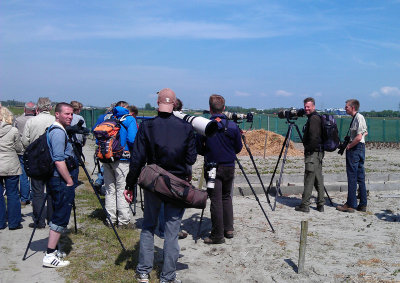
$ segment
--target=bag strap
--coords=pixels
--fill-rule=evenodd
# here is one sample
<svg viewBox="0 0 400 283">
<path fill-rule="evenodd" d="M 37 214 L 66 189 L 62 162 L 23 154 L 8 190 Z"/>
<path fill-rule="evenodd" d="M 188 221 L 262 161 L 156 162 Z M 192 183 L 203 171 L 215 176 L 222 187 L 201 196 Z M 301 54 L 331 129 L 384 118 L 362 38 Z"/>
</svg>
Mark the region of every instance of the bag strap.
<svg viewBox="0 0 400 283">
<path fill-rule="evenodd" d="M 182 192 L 175 190 L 171 185 L 171 181 L 169 177 L 170 176 L 160 174 L 159 177 L 162 177 L 164 181 L 164 182 L 170 191 L 183 198 L 186 199 L 190 188 L 187 186 L 184 187 L 184 191 Z"/>
<path fill-rule="evenodd" d="M 46 136 L 47 146 L 48 144 L 50 154 L 52 159 L 53 159 L 53 155 L 51 145 L 50 147 L 49 135 L 51 131 L 58 128 L 59 129 L 63 131 L 65 135 L 65 144 L 64 153 L 67 147 L 68 139 L 66 132 L 61 128 L 59 126 L 51 125 L 50 127 L 46 128 Z"/>
</svg>

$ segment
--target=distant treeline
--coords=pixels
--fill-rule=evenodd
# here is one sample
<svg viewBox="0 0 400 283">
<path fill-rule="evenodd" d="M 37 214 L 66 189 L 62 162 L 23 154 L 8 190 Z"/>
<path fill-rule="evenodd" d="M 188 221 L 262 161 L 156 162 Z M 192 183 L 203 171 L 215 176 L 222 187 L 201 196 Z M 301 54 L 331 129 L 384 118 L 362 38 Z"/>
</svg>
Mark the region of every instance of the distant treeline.
<svg viewBox="0 0 400 283">
<path fill-rule="evenodd" d="M 262 110 L 254 108 L 244 108 L 240 106 L 226 106 L 226 111 L 237 113 L 246 113 L 250 112 L 258 114 L 276 115 L 282 108 L 276 108 L 266 109 Z M 372 110 L 373 111 L 365 111 L 361 112 L 364 116 L 369 117 L 400 117 L 400 112 L 391 110 L 376 111 Z M 25 103 L 26 102 L 14 100 L 6 100 L 4 101 L 0 101 L 2 105 L 12 107 L 24 107 Z M 137 107 L 141 110 L 154 111 L 156 107 L 152 107 L 150 103 L 146 103 L 144 107 Z"/>
</svg>

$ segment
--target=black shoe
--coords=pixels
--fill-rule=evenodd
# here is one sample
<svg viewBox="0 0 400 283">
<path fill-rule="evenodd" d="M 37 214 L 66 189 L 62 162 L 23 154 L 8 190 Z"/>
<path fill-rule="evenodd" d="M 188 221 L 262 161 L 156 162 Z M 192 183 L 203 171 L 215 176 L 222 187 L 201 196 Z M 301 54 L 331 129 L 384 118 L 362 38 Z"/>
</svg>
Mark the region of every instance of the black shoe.
<svg viewBox="0 0 400 283">
<path fill-rule="evenodd" d="M 367 206 L 358 206 L 357 209 L 357 211 L 364 212 L 368 211 L 367 210 Z"/>
<path fill-rule="evenodd" d="M 301 206 L 296 206 L 295 209 L 297 211 L 306 212 L 304 213 L 309 213 L 310 210 L 309 207 L 302 206 L 300 205 Z"/>
<path fill-rule="evenodd" d="M 232 231 L 225 231 L 224 233 L 224 237 L 230 239 L 232 239 L 234 236 L 234 232 Z"/>
<path fill-rule="evenodd" d="M 204 243 L 207 244 L 220 244 L 225 243 L 225 239 L 224 238 L 220 239 L 215 239 L 210 237 L 207 237 L 204 239 Z"/>
<path fill-rule="evenodd" d="M 9 227 L 9 230 L 15 230 L 22 229 L 23 228 L 22 224 L 20 224 L 16 227 L 12 227 L 14 228 Z"/>
<path fill-rule="evenodd" d="M 324 205 L 317 205 L 317 210 L 320 212 L 324 212 Z"/>
<path fill-rule="evenodd" d="M 42 229 L 46 228 L 46 224 L 38 224 L 36 228 L 38 229 Z M 30 223 L 28 226 L 28 227 L 33 228 L 35 228 L 35 223 Z"/>
</svg>

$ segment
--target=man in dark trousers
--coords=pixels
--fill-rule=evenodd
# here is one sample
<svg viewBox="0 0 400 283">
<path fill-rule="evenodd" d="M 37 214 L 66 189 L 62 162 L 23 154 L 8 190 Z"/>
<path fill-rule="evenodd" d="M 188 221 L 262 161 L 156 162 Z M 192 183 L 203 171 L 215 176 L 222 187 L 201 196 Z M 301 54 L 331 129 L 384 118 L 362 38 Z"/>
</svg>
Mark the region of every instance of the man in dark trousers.
<svg viewBox="0 0 400 283">
<path fill-rule="evenodd" d="M 324 185 L 322 171 L 322 162 L 324 155 L 322 140 L 322 124 L 321 118 L 315 110 L 315 101 L 313 97 L 304 98 L 304 109 L 308 119 L 303 129 L 304 160 L 305 164 L 304 183 L 304 188 L 301 205 L 295 207 L 295 210 L 308 213 L 310 211 L 309 206 L 313 187 L 314 185 L 318 193 L 317 205 L 317 209 L 320 213 L 324 211 Z"/>
<path fill-rule="evenodd" d="M 195 163 L 197 155 L 195 145 L 195 140 L 192 126 L 188 123 L 176 117 L 172 113 L 176 98 L 175 93 L 170 89 L 166 88 L 161 90 L 158 94 L 158 115 L 154 119 L 144 120 L 140 125 L 133 147 L 131 158 L 130 169 L 126 181 L 127 186 L 124 194 L 127 201 L 131 202 L 133 198 L 133 188 L 143 167 L 147 164 L 156 164 L 171 173 L 182 179 L 187 179 L 190 173 L 187 164 L 191 165 Z M 154 234 L 162 201 L 158 195 L 152 192 L 144 190 L 144 217 L 140 239 L 140 243 L 139 262 L 136 269 L 138 282 L 149 282 L 149 274 L 153 268 L 154 250 Z M 165 201 L 164 206 L 165 234 L 163 256 L 163 265 L 160 277 L 160 282 L 182 282 L 176 279 L 176 265 L 179 255 L 178 234 L 183 213 L 183 209 Z"/>
<path fill-rule="evenodd" d="M 197 136 L 197 150 L 199 154 L 204 155 L 205 159 L 205 166 L 211 163 L 215 163 L 217 167 L 215 182 L 215 187 L 212 189 L 207 189 L 211 202 L 210 213 L 211 211 L 212 228 L 210 236 L 204 239 L 205 244 L 220 244 L 225 242 L 225 238 L 232 238 L 234 229 L 233 224 L 233 208 L 231 195 L 234 178 L 236 154 L 240 152 L 242 148 L 241 134 L 237 125 L 233 122 L 228 120 L 226 116 L 222 113 L 225 109 L 225 100 L 221 95 L 214 94 L 209 97 L 210 114 L 212 115 L 210 119 L 218 122 L 219 131 L 211 137 Z"/>
</svg>

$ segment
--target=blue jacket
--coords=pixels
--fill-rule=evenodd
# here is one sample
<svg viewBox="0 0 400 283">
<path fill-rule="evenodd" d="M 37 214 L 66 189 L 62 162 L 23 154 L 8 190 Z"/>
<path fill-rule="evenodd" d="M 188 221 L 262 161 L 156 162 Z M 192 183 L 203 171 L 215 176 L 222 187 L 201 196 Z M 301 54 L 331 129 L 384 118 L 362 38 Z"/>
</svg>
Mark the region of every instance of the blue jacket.
<svg viewBox="0 0 400 283">
<path fill-rule="evenodd" d="M 128 115 L 121 120 L 123 126 L 122 126 L 119 132 L 121 145 L 125 148 L 126 151 L 132 151 L 133 145 L 137 132 L 137 126 L 136 121 L 134 117 L 130 115 L 128 109 L 125 108 L 120 106 L 118 106 L 113 109 L 113 116 L 117 118 L 117 119 L 121 119 L 124 115 Z"/>
<path fill-rule="evenodd" d="M 230 166 L 234 166 L 235 162 L 236 154 L 240 152 L 242 148 L 241 134 L 239 129 L 237 125 L 232 121 L 227 120 L 226 116 L 222 114 L 213 114 L 210 119 L 218 121 L 218 129 L 217 133 L 212 136 L 208 138 L 203 136 L 197 135 L 196 140 L 196 145 L 198 154 L 205 156 L 206 162 L 214 162 L 219 165 Z"/>
</svg>

